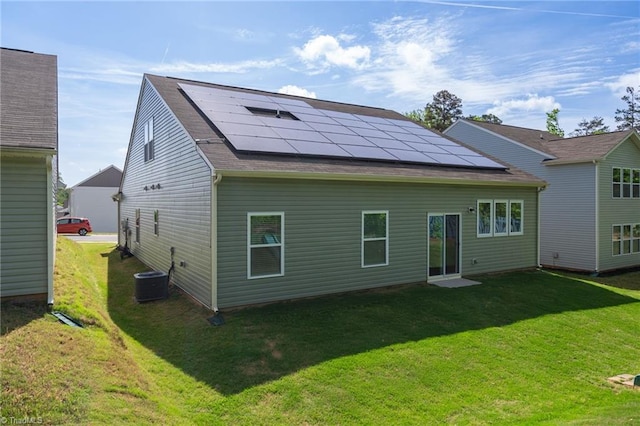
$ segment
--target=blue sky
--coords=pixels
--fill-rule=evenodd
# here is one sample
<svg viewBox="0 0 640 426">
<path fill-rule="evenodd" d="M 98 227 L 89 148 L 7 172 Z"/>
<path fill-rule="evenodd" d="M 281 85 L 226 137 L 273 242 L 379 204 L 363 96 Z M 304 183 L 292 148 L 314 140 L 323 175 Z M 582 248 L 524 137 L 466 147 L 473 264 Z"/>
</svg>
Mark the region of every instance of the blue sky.
<svg viewBox="0 0 640 426">
<path fill-rule="evenodd" d="M 599 116 L 614 130 L 615 109 L 627 106 L 620 100 L 627 86 L 640 87 L 640 2 L 576 1 L 531 2 L 513 1 L 323 2 L 21 2 L 1 1 L 1 46 L 58 55 L 60 173 L 70 187 L 112 164 L 123 167 L 143 73 L 150 73 L 387 108 L 402 112 L 422 108 L 438 90 L 446 89 L 462 99 L 464 115 L 494 113 L 507 124 L 544 129 L 547 110 L 560 108 L 560 126 L 569 134 L 581 119 Z"/>
</svg>

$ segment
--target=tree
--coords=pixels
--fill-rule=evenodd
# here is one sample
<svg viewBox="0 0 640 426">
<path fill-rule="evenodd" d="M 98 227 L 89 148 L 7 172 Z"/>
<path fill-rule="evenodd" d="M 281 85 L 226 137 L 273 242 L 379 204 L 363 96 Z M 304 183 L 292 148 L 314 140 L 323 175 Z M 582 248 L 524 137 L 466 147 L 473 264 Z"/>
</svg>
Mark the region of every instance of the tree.
<svg viewBox="0 0 640 426">
<path fill-rule="evenodd" d="M 502 120 L 498 117 L 493 114 L 482 114 L 481 116 L 475 115 L 468 115 L 467 119 L 475 121 L 486 122 L 496 124 L 502 124 Z"/>
<path fill-rule="evenodd" d="M 63 206 L 68 199 L 71 191 L 64 182 L 61 175 L 58 173 L 58 179 L 56 197 L 56 202 L 58 206 Z"/>
<path fill-rule="evenodd" d="M 434 95 L 431 103 L 426 104 L 424 112 L 417 110 L 404 114 L 408 117 L 420 122 L 427 127 L 442 132 L 448 127 L 457 119 L 462 117 L 462 100 L 446 90 L 442 90 Z"/>
<path fill-rule="evenodd" d="M 621 98 L 627 105 L 627 109 L 617 109 L 615 113 L 615 121 L 618 122 L 617 130 L 625 130 L 633 128 L 640 130 L 640 91 L 636 92 L 633 87 L 627 87 L 626 90 L 627 95 L 625 95 Z"/>
<path fill-rule="evenodd" d="M 562 138 L 564 135 L 564 131 L 560 127 L 558 121 L 559 110 L 560 109 L 556 108 L 549 112 L 546 113 L 547 117 L 546 123 L 547 131 Z"/>
<path fill-rule="evenodd" d="M 589 121 L 585 119 L 578 123 L 578 127 L 569 135 L 574 136 L 586 136 L 590 135 L 606 133 L 610 132 L 609 126 L 604 125 L 603 117 L 595 116 Z"/>
<path fill-rule="evenodd" d="M 408 112 L 404 113 L 404 115 L 414 121 L 422 123 L 424 122 L 424 111 L 422 110 L 415 110 Z"/>
</svg>

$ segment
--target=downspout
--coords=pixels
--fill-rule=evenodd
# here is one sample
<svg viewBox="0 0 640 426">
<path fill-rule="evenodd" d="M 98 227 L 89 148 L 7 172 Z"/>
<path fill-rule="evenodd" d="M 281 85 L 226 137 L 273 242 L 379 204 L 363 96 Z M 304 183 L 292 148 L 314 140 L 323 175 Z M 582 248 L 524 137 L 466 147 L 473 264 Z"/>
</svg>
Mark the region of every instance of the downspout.
<svg viewBox="0 0 640 426">
<path fill-rule="evenodd" d="M 55 260 L 56 242 L 56 238 L 57 234 L 54 229 L 56 202 L 56 194 L 54 194 L 53 171 L 53 160 L 52 156 L 47 156 L 46 162 L 47 164 L 48 177 L 47 182 L 47 192 L 51 198 L 52 205 L 47 210 L 47 233 L 48 237 L 47 272 L 47 302 L 49 307 L 52 307 L 54 300 L 54 291 L 53 280 Z"/>
<path fill-rule="evenodd" d="M 597 274 L 599 271 L 600 255 L 599 251 L 600 249 L 599 226 L 599 165 L 596 159 L 592 162 L 595 166 L 595 217 L 595 273 Z"/>
<path fill-rule="evenodd" d="M 217 228 L 218 230 L 217 195 L 217 189 L 218 185 L 222 179 L 222 174 L 214 171 L 211 200 L 211 248 L 212 260 L 211 258 L 212 271 L 211 284 L 212 282 L 211 295 L 211 306 L 216 315 L 218 312 L 218 272 L 217 264 L 218 262 L 218 246 L 217 248 L 218 235 Z"/>
<path fill-rule="evenodd" d="M 541 260 L 540 262 L 541 257 L 540 253 L 541 247 L 541 194 L 547 187 L 538 187 L 537 196 L 537 254 L 537 267 L 541 269 Z"/>
</svg>

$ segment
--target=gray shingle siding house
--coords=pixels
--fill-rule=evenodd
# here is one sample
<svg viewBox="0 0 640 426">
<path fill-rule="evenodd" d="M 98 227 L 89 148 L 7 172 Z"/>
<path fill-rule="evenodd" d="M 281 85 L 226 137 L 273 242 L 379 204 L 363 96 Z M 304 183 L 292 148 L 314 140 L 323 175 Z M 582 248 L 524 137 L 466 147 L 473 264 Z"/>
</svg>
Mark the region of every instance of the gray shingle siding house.
<svg viewBox="0 0 640 426">
<path fill-rule="evenodd" d="M 55 183 L 57 179 L 56 155 L 58 144 L 57 87 L 57 56 L 4 48 L 0 48 L 0 192 L 2 199 L 0 206 L 0 294 L 1 298 L 25 297 L 46 298 L 49 304 L 53 303 L 53 276 L 55 233 Z"/>
<path fill-rule="evenodd" d="M 540 259 L 543 266 L 594 272 L 600 272 L 640 266 L 640 138 L 638 132 L 634 130 L 563 139 L 544 131 L 497 124 L 459 120 L 446 130 L 445 134 L 461 141 L 545 180 L 549 186 L 541 195 L 541 240 Z"/>
<path fill-rule="evenodd" d="M 151 75 L 144 75 L 119 194 L 120 246 L 127 240 L 134 255 L 153 269 L 169 270 L 173 258 L 175 265 L 172 281 L 207 307 L 214 309 L 415 282 L 433 281 L 472 274 L 537 266 L 537 228 L 538 192 L 545 182 L 521 171 L 498 164 L 441 136 L 430 133 L 393 111 Z M 478 237 L 476 208 L 478 200 L 502 200 L 513 209 L 514 226 L 501 237 Z M 401 140 L 423 140 L 424 149 L 440 150 L 425 140 L 437 142 L 462 155 L 443 158 L 451 162 L 474 161 L 499 167 L 465 166 L 371 158 L 390 154 L 420 156 Z M 368 143 L 369 150 L 360 150 L 361 155 L 346 156 L 341 150 L 356 150 Z M 408 133 L 394 133 L 409 128 L 425 137 L 420 139 Z M 346 134 L 352 129 L 368 135 L 368 139 Z M 364 131 L 365 121 L 379 123 Z M 264 133 L 264 138 L 247 135 L 252 132 Z M 329 150 L 316 155 L 308 151 L 317 149 Z M 376 147 L 394 145 L 383 152 Z M 275 137 L 273 131 L 291 138 Z M 275 102 L 282 107 L 270 109 Z"/>
</svg>

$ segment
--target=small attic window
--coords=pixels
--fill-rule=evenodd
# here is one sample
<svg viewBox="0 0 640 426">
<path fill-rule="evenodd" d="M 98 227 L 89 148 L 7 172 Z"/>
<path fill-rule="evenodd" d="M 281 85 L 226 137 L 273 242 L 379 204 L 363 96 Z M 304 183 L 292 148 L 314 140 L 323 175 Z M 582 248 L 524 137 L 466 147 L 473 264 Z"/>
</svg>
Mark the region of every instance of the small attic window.
<svg viewBox="0 0 640 426">
<path fill-rule="evenodd" d="M 294 120 L 300 120 L 291 113 L 287 111 L 281 110 L 277 110 L 262 108 L 249 107 L 245 106 L 245 108 L 253 114 L 258 116 Z"/>
</svg>

